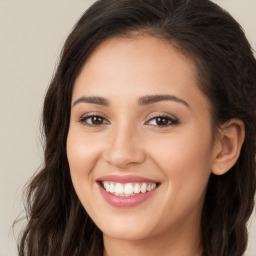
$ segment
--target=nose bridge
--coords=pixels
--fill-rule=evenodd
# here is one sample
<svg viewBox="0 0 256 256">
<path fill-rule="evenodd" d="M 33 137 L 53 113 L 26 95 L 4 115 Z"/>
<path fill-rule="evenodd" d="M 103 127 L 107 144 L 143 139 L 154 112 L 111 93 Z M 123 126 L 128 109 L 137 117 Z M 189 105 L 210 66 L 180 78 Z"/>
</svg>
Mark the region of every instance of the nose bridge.
<svg viewBox="0 0 256 256">
<path fill-rule="evenodd" d="M 136 126 L 136 123 L 130 122 L 124 117 L 123 119 L 116 123 L 109 134 L 110 138 L 110 142 L 108 146 L 107 144 L 106 161 L 119 168 L 123 168 L 130 164 L 135 163 L 142 163 L 145 157 L 144 151 L 141 144 L 141 137 L 140 132 Z"/>
</svg>

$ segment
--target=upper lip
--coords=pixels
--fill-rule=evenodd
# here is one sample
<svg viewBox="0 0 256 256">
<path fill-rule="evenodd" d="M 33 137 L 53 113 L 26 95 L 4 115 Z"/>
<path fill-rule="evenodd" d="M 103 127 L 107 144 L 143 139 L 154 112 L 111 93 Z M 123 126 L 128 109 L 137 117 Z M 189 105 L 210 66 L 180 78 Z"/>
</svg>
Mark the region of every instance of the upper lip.
<svg viewBox="0 0 256 256">
<path fill-rule="evenodd" d="M 141 182 L 150 183 L 160 183 L 158 181 L 143 177 L 134 175 L 123 175 L 125 176 L 117 175 L 107 175 L 106 176 L 102 176 L 96 180 L 99 181 L 110 181 L 120 183 L 134 183 L 138 182 L 143 183 Z"/>
</svg>

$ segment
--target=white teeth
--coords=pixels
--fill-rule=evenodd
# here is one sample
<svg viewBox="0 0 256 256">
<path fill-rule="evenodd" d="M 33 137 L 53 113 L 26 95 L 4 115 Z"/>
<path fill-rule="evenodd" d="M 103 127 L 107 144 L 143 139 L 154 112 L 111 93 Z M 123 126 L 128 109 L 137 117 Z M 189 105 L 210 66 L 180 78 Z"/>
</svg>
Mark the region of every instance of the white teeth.
<svg viewBox="0 0 256 256">
<path fill-rule="evenodd" d="M 132 184 L 128 183 L 129 184 L 125 184 L 124 188 L 124 192 L 126 195 L 133 194 L 134 190 L 133 192 L 133 188 Z"/>
<path fill-rule="evenodd" d="M 110 183 L 109 192 L 114 193 L 115 191 L 115 187 L 113 183 Z"/>
<path fill-rule="evenodd" d="M 147 187 L 146 183 L 143 183 L 141 187 L 141 193 L 145 193 L 147 189 Z"/>
<path fill-rule="evenodd" d="M 133 189 L 134 193 L 136 194 L 140 193 L 140 185 L 139 184 L 135 184 L 134 188 Z"/>
<path fill-rule="evenodd" d="M 139 193 L 145 193 L 150 191 L 156 188 L 156 183 L 138 183 L 132 184 L 134 183 L 128 183 L 124 184 L 105 181 L 101 183 L 102 184 L 106 191 L 111 193 L 117 196 L 132 196 Z"/>
<path fill-rule="evenodd" d="M 124 191 L 123 186 L 123 185 L 119 183 L 116 183 L 115 189 L 115 193 L 122 194 L 123 194 L 123 189 Z"/>
<path fill-rule="evenodd" d="M 104 183 L 104 188 L 107 189 L 105 190 L 109 192 L 110 190 L 110 184 L 108 183 Z"/>
<path fill-rule="evenodd" d="M 155 189 L 156 188 L 156 184 L 154 183 L 152 184 L 151 185 L 151 190 Z"/>
</svg>

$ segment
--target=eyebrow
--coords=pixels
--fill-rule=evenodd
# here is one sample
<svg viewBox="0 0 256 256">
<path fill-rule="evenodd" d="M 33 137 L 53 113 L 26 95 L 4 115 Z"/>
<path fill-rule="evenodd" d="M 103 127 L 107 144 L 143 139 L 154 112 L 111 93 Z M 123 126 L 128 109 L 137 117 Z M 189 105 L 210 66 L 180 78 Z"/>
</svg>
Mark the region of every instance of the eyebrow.
<svg viewBox="0 0 256 256">
<path fill-rule="evenodd" d="M 142 106 L 151 104 L 163 101 L 174 101 L 180 103 L 181 103 L 187 107 L 190 108 L 190 105 L 185 101 L 173 95 L 165 94 L 167 95 L 147 95 L 139 98 L 138 103 L 138 105 Z M 79 98 L 73 103 L 72 107 L 78 104 L 79 103 L 88 103 L 100 105 L 105 106 L 109 106 L 110 104 L 110 102 L 105 98 L 97 96 L 92 96 L 88 97 L 84 96 Z"/>
<path fill-rule="evenodd" d="M 144 96 L 138 99 L 140 100 L 138 102 L 140 106 L 145 105 L 156 103 L 162 101 L 173 101 L 184 104 L 186 106 L 190 108 L 190 105 L 185 101 L 173 95 L 168 95 L 169 94 L 165 95 L 150 95 Z"/>
<path fill-rule="evenodd" d="M 109 106 L 110 104 L 108 100 L 102 97 L 95 96 L 87 97 L 83 96 L 76 100 L 73 104 L 73 106 L 77 105 L 79 103 L 89 103 L 96 104 L 104 106 Z"/>
</svg>

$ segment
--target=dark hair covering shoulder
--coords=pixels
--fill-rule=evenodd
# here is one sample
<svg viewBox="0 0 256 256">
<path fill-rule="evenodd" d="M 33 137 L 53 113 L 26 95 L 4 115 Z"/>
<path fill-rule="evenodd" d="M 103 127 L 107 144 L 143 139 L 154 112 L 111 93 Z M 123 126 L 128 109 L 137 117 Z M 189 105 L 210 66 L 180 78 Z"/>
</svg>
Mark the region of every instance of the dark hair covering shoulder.
<svg viewBox="0 0 256 256">
<path fill-rule="evenodd" d="M 102 255 L 103 248 L 102 233 L 92 221 L 82 206 L 73 188 L 70 175 L 66 152 L 66 142 L 69 124 L 72 87 L 77 76 L 84 62 L 100 43 L 109 38 L 116 36 L 130 37 L 135 36 L 134 32 L 158 37 L 168 41 L 179 51 L 194 62 L 197 68 L 200 88 L 209 99 L 212 106 L 213 134 L 223 122 L 233 118 L 238 118 L 244 121 L 246 136 L 239 159 L 233 168 L 223 176 L 212 175 L 209 182 L 202 215 L 202 242 L 205 256 L 240 256 L 244 253 L 247 243 L 247 234 L 246 223 L 253 210 L 256 185 L 255 168 L 256 132 L 256 62 L 249 44 L 240 26 L 227 12 L 208 0 L 100 0 L 93 4 L 82 16 L 65 42 L 58 67 L 45 97 L 43 113 L 43 133 L 45 137 L 45 152 L 44 167 L 32 179 L 27 189 L 26 200 L 26 207 L 28 223 L 22 233 L 19 245 L 19 256 L 67 256 Z"/>
</svg>

